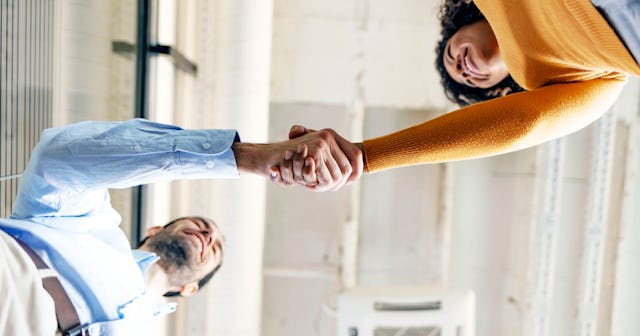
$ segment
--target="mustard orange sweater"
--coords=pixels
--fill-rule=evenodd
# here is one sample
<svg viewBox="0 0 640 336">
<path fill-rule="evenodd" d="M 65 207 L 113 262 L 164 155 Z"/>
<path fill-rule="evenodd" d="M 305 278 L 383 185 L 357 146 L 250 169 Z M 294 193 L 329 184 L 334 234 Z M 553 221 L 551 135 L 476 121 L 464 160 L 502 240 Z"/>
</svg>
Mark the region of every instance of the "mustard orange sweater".
<svg viewBox="0 0 640 336">
<path fill-rule="evenodd" d="M 588 0 L 474 0 L 490 24 L 496 36 L 502 55 L 513 78 L 527 91 L 468 106 L 415 126 L 381 137 L 363 141 L 367 172 L 372 172 L 402 166 L 485 157 L 527 148 L 576 131 L 595 121 L 613 105 L 629 74 L 640 75 L 640 68 L 614 32 Z"/>
</svg>

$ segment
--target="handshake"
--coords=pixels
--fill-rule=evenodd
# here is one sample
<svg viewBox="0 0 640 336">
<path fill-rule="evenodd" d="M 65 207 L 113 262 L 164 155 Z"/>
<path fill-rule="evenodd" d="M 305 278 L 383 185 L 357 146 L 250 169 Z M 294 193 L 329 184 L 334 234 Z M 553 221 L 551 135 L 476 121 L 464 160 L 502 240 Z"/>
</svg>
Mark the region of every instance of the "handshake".
<svg viewBox="0 0 640 336">
<path fill-rule="evenodd" d="M 362 175 L 364 168 L 364 155 L 361 143 L 353 143 L 343 138 L 331 129 L 325 129 L 318 131 L 308 129 L 302 126 L 293 126 L 289 133 L 289 140 L 276 143 L 260 144 L 237 142 L 232 146 L 240 173 L 250 173 L 262 176 L 281 186 L 288 186 L 299 185 L 309 190 L 316 191 L 335 191 L 356 180 Z"/>
</svg>

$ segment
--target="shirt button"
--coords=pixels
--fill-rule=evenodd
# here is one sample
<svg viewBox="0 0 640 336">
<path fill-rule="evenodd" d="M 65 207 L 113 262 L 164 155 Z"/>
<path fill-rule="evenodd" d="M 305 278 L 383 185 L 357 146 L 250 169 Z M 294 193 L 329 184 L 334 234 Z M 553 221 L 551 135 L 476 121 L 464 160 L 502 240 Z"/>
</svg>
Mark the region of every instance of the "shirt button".
<svg viewBox="0 0 640 336">
<path fill-rule="evenodd" d="M 205 149 L 209 149 L 211 146 L 211 144 L 207 142 L 206 142 L 202 144 L 202 147 Z"/>
<path fill-rule="evenodd" d="M 135 144 L 133 147 L 134 150 L 136 151 L 140 151 L 141 149 L 141 145 L 139 144 Z"/>
<path fill-rule="evenodd" d="M 206 167 L 209 168 L 213 168 L 215 165 L 214 161 L 210 160 L 206 161 Z"/>
</svg>

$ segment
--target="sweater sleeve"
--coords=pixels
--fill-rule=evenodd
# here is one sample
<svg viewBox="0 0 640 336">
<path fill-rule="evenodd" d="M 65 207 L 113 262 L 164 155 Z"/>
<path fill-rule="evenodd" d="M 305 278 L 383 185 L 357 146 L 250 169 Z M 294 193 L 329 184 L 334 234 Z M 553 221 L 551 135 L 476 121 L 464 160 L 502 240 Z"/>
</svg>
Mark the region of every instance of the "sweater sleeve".
<svg viewBox="0 0 640 336">
<path fill-rule="evenodd" d="M 397 132 L 373 139 L 365 140 L 363 144 L 367 172 L 374 172 L 404 166 L 479 158 L 506 153 L 534 146 L 574 132 L 590 124 L 604 114 L 613 105 L 626 81 L 614 79 L 596 79 L 590 81 L 556 84 L 529 91 L 514 94 L 469 106 Z"/>
</svg>

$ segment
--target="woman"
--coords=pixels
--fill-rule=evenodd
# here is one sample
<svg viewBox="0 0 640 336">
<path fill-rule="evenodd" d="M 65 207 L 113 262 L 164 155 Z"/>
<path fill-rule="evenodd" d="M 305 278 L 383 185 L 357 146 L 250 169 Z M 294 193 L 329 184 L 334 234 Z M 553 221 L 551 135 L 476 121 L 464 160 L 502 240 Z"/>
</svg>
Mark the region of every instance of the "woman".
<svg viewBox="0 0 640 336">
<path fill-rule="evenodd" d="M 441 83 L 448 98 L 459 105 L 464 106 L 524 90 L 513 79 L 509 74 L 506 65 L 500 56 L 499 49 L 494 35 L 484 16 L 478 9 L 473 2 L 457 1 L 445 1 L 440 9 L 441 37 L 436 48 L 436 67 L 441 77 Z M 480 57 L 487 74 L 479 74 L 476 64 L 470 60 Z M 467 54 L 466 58 L 453 59 L 452 50 L 462 49 Z M 454 43 L 449 43 L 454 36 Z M 458 48 L 451 48 L 453 44 Z"/>
<path fill-rule="evenodd" d="M 366 140 L 361 144 L 353 144 L 331 133 L 353 165 L 363 153 L 364 171 L 373 172 L 402 166 L 486 157 L 527 148 L 575 132 L 596 120 L 614 104 L 629 75 L 640 75 L 640 67 L 637 61 L 640 57 L 640 0 L 593 0 L 595 4 L 588 0 L 476 0 L 472 5 L 455 0 L 448 0 L 443 4 L 441 19 L 443 28 L 438 60 L 447 96 L 465 107 L 421 124 L 378 138 Z M 324 162 L 311 162 L 299 154 L 281 164 L 282 182 L 290 183 L 294 180 L 315 184 L 314 166 L 322 166 Z M 318 179 L 319 186 L 332 188 L 345 182 L 329 178 Z M 360 175 L 356 168 L 347 179 L 351 181 Z M 290 135 L 295 136 L 308 131 L 299 128 Z"/>
</svg>

